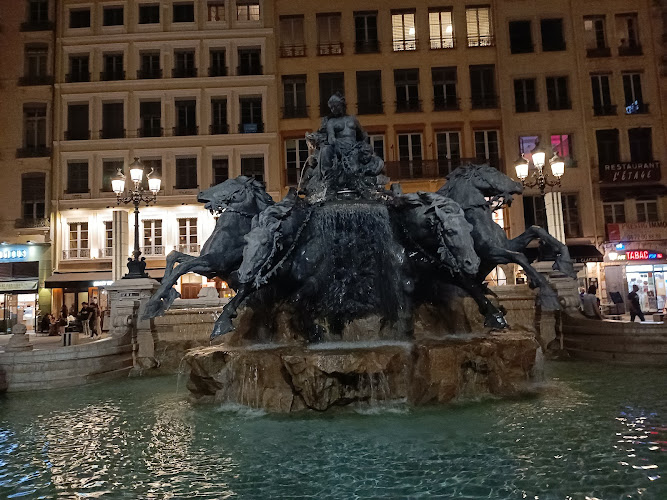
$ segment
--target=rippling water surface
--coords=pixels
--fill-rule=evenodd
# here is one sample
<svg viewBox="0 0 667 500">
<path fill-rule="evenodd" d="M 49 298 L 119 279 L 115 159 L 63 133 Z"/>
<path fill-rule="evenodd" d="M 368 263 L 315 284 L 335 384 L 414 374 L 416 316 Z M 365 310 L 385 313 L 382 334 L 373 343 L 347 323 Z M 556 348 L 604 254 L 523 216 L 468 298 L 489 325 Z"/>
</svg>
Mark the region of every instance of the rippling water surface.
<svg viewBox="0 0 667 500">
<path fill-rule="evenodd" d="M 547 381 L 541 396 L 504 401 L 488 401 L 414 410 L 399 406 L 339 411 L 334 413 L 275 416 L 242 408 L 190 405 L 186 392 L 174 377 L 124 380 L 76 389 L 0 397 L 0 498 L 258 498 L 300 498 L 339 499 L 366 498 L 617 499 L 624 498 L 667 499 L 667 370 L 572 363 L 547 364 Z"/>
</svg>

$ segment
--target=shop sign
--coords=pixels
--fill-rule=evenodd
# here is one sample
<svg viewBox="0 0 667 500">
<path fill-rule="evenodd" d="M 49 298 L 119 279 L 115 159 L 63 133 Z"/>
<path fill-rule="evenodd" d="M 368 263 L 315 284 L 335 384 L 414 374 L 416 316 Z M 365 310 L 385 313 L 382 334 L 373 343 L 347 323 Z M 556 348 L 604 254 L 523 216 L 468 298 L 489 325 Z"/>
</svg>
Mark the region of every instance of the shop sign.
<svg viewBox="0 0 667 500">
<path fill-rule="evenodd" d="M 25 261 L 28 257 L 28 248 L 24 246 L 0 246 L 0 262 L 10 262 Z"/>
<path fill-rule="evenodd" d="M 93 287 L 102 287 L 109 286 L 113 284 L 113 281 L 94 281 L 93 283 Z"/>
<path fill-rule="evenodd" d="M 663 259 L 663 255 L 662 253 L 650 250 L 626 250 L 626 256 L 627 260 L 650 260 Z"/>
<path fill-rule="evenodd" d="M 32 291 L 37 290 L 38 286 L 38 281 L 6 281 L 4 282 L 0 282 L 0 293 L 4 292 L 25 291 Z"/>
<path fill-rule="evenodd" d="M 667 240 L 667 221 L 657 221 L 655 222 L 625 223 L 619 224 L 607 224 L 607 228 L 610 241 L 644 241 Z"/>
<path fill-rule="evenodd" d="M 660 161 L 644 162 L 628 162 L 609 164 L 604 164 L 600 166 L 600 181 L 605 182 L 619 183 L 652 182 L 659 181 L 661 177 Z"/>
</svg>

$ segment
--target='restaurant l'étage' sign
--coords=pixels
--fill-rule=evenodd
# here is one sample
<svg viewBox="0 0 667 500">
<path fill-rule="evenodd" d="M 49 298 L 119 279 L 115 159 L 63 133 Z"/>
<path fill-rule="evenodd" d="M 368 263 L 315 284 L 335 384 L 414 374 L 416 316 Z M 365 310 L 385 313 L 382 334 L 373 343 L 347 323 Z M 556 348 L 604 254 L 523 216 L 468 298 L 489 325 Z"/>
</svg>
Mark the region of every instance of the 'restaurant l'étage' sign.
<svg viewBox="0 0 667 500">
<path fill-rule="evenodd" d="M 600 165 L 600 178 L 601 182 L 620 183 L 653 182 L 661 180 L 660 160 L 650 162 L 626 162 Z"/>
</svg>

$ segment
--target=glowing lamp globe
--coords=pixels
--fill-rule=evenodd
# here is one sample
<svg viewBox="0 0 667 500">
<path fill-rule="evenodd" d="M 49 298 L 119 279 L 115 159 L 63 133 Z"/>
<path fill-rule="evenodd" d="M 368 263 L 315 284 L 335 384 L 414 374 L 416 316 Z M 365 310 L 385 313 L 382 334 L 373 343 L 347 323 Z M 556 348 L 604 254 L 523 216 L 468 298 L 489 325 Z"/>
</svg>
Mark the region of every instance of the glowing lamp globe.
<svg viewBox="0 0 667 500">
<path fill-rule="evenodd" d="M 131 180 L 135 183 L 140 183 L 143 177 L 143 165 L 140 160 L 140 159 L 135 157 L 134 162 L 130 166 L 130 174 Z"/>
<path fill-rule="evenodd" d="M 515 165 L 516 174 L 519 179 L 522 180 L 526 179 L 528 176 L 529 167 L 528 163 L 525 159 L 521 158 Z"/>
</svg>

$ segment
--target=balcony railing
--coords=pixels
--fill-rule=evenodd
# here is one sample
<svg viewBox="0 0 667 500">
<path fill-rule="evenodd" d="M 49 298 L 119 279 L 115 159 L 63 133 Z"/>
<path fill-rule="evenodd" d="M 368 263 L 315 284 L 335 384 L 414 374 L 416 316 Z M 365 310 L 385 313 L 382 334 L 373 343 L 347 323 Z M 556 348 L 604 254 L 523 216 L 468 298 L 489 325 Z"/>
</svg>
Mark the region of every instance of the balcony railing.
<svg viewBox="0 0 667 500">
<path fill-rule="evenodd" d="M 180 244 L 176 246 L 179 252 L 191 255 L 198 255 L 200 251 L 200 245 L 198 244 Z"/>
<path fill-rule="evenodd" d="M 156 245 L 158 246 L 147 246 L 141 247 L 141 251 L 144 256 L 164 256 L 165 254 L 165 250 L 164 246 L 160 245 Z"/>
<path fill-rule="evenodd" d="M 137 70 L 137 79 L 158 79 L 162 78 L 163 74 L 163 70 L 160 68 L 148 68 L 146 69 L 141 69 Z"/>
<path fill-rule="evenodd" d="M 495 45 L 495 40 L 494 35 L 478 35 L 480 36 L 472 35 L 468 35 L 468 47 L 491 47 Z"/>
<path fill-rule="evenodd" d="M 112 247 L 108 247 L 103 249 L 102 254 L 103 258 L 109 258 L 113 257 L 113 249 Z"/>
<path fill-rule="evenodd" d="M 137 129 L 137 137 L 160 137 L 164 135 L 164 128 L 157 126 L 144 126 Z"/>
<path fill-rule="evenodd" d="M 407 100 L 395 101 L 396 107 L 396 113 L 407 112 L 418 112 L 422 111 L 422 101 L 418 99 L 411 99 Z"/>
<path fill-rule="evenodd" d="M 295 106 L 286 106 L 282 108 L 282 112 L 283 118 L 303 118 L 308 117 L 308 107 L 304 105 L 297 105 Z"/>
<path fill-rule="evenodd" d="M 186 78 L 197 77 L 197 68 L 193 67 L 185 67 L 181 68 L 172 68 L 172 78 Z"/>
<path fill-rule="evenodd" d="M 208 68 L 208 76 L 211 77 L 218 77 L 227 76 L 228 72 L 226 66 L 212 66 Z"/>
<path fill-rule="evenodd" d="M 173 127 L 172 131 L 174 136 L 187 136 L 198 135 L 198 126 L 187 126 L 180 125 Z"/>
<path fill-rule="evenodd" d="M 124 138 L 126 137 L 126 133 L 125 129 L 115 128 L 110 129 L 104 129 L 100 130 L 99 138 L 104 139 L 111 139 Z"/>
<path fill-rule="evenodd" d="M 383 101 L 376 102 L 361 101 L 357 103 L 358 113 L 359 115 L 372 114 L 382 114 L 384 111 Z"/>
<path fill-rule="evenodd" d="M 596 47 L 594 48 L 588 48 L 586 52 L 587 57 L 591 58 L 602 57 L 611 57 L 611 49 L 608 47 Z"/>
<path fill-rule="evenodd" d="M 638 56 L 643 55 L 642 46 L 638 44 L 634 44 L 632 45 L 623 45 L 619 46 L 618 50 L 619 56 Z"/>
<path fill-rule="evenodd" d="M 209 132 L 211 135 L 228 134 L 229 132 L 229 125 L 226 123 L 212 123 L 209 128 Z"/>
<path fill-rule="evenodd" d="M 280 46 L 280 57 L 302 57 L 306 55 L 306 49 L 305 45 L 290 45 L 286 46 Z"/>
<path fill-rule="evenodd" d="M 20 31 L 24 32 L 31 31 L 44 31 L 53 30 L 55 26 L 54 22 L 49 20 L 32 20 L 25 22 L 21 23 L 20 27 Z"/>
<path fill-rule="evenodd" d="M 498 96 L 492 95 L 482 95 L 478 96 L 472 96 L 472 109 L 492 109 L 498 107 Z"/>
<path fill-rule="evenodd" d="M 77 249 L 63 250 L 62 255 L 62 260 L 79 259 L 86 259 L 90 258 L 90 249 L 86 248 L 80 248 L 82 249 Z"/>
<path fill-rule="evenodd" d="M 360 54 L 376 53 L 380 52 L 380 44 L 378 40 L 364 40 L 360 41 L 355 41 L 355 53 Z"/>
<path fill-rule="evenodd" d="M 649 104 L 642 102 L 636 102 L 635 102 L 625 107 L 625 114 L 649 114 Z"/>
<path fill-rule="evenodd" d="M 572 109 L 572 105 L 571 101 L 567 100 L 568 101 L 549 101 L 548 104 L 548 109 L 551 110 L 568 110 Z"/>
<path fill-rule="evenodd" d="M 100 81 L 117 81 L 125 79 L 125 71 L 117 70 L 112 71 L 102 71 L 100 74 Z"/>
<path fill-rule="evenodd" d="M 240 133 L 260 133 L 264 132 L 264 123 L 240 123 L 238 129 Z"/>
<path fill-rule="evenodd" d="M 416 39 L 397 39 L 393 41 L 393 52 L 410 51 L 415 51 L 418 47 L 418 43 Z"/>
<path fill-rule="evenodd" d="M 65 79 L 67 83 L 84 82 L 90 82 L 91 76 L 91 72 L 77 72 L 75 73 L 70 73 L 66 74 Z"/>
<path fill-rule="evenodd" d="M 516 105 L 515 110 L 517 113 L 538 112 L 539 110 L 539 106 L 537 102 L 517 102 Z"/>
<path fill-rule="evenodd" d="M 430 49 L 434 50 L 447 49 L 453 49 L 456 45 L 454 37 L 445 37 L 441 38 L 430 38 Z"/>
<path fill-rule="evenodd" d="M 28 147 L 20 148 L 16 150 L 16 158 L 31 158 L 48 157 L 51 153 L 51 149 L 45 146 L 36 146 L 34 147 Z"/>
<path fill-rule="evenodd" d="M 31 228 L 48 228 L 50 225 L 50 218 L 41 218 L 23 217 L 15 220 L 14 226 L 16 229 Z"/>
<path fill-rule="evenodd" d="M 594 106 L 593 111 L 594 109 L 594 116 L 611 116 L 617 114 L 617 106 L 609 104 L 601 104 L 603 105 Z"/>
<path fill-rule="evenodd" d="M 263 75 L 263 69 L 262 65 L 239 65 L 237 68 L 236 73 L 238 76 Z"/>
<path fill-rule="evenodd" d="M 460 109 L 460 99 L 453 97 L 440 97 L 434 99 L 434 111 L 454 111 Z"/>
<path fill-rule="evenodd" d="M 54 80 L 53 76 L 45 75 L 27 75 L 19 78 L 19 85 L 25 86 L 42 85 L 49 85 L 53 84 Z"/>
<path fill-rule="evenodd" d="M 324 56 L 327 55 L 343 55 L 343 46 L 342 42 L 336 42 L 329 44 L 317 44 L 318 55 Z"/>
<path fill-rule="evenodd" d="M 386 175 L 393 180 L 422 179 L 432 179 L 443 178 L 453 170 L 459 166 L 468 162 L 476 164 L 481 164 L 486 163 L 495 168 L 501 170 L 502 162 L 500 159 L 468 158 L 447 158 L 435 160 L 411 160 L 391 161 L 385 162 Z"/>
<path fill-rule="evenodd" d="M 90 130 L 69 130 L 65 132 L 65 140 L 86 140 L 90 139 Z"/>
</svg>

